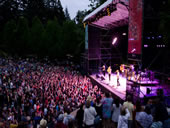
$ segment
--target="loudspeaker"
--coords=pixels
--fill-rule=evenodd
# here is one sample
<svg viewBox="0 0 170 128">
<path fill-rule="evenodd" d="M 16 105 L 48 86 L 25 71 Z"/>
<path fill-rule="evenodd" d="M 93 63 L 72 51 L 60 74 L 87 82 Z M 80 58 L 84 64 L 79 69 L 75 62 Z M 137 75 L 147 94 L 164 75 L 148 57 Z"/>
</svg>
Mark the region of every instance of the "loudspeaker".
<svg viewBox="0 0 170 128">
<path fill-rule="evenodd" d="M 149 94 L 150 94 L 151 91 L 150 88 L 147 88 L 147 89 L 146 93 Z"/>
<path fill-rule="evenodd" d="M 105 80 L 105 79 L 102 75 L 101 78 L 102 81 Z"/>
</svg>

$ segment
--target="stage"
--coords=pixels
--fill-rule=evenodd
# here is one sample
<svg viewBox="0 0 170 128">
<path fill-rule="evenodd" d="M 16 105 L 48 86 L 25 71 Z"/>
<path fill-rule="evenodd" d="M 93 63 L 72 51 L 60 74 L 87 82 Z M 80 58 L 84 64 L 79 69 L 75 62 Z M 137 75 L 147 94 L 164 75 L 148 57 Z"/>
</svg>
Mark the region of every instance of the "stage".
<svg viewBox="0 0 170 128">
<path fill-rule="evenodd" d="M 139 97 L 142 98 L 147 95 L 147 90 L 150 90 L 153 95 L 157 95 L 155 94 L 157 89 L 160 88 L 158 80 L 154 79 L 156 80 L 151 81 L 147 79 L 145 79 L 138 83 L 136 83 L 132 80 L 128 80 L 128 82 L 126 78 L 121 76 L 120 74 L 119 79 L 120 86 L 117 86 L 117 78 L 116 74 L 112 74 L 111 76 L 111 80 L 109 82 L 109 77 L 107 73 L 105 76 L 105 77 L 101 74 L 93 74 L 91 75 L 90 76 L 91 80 L 96 84 L 104 89 L 105 89 L 110 92 L 114 95 L 118 97 L 123 100 L 125 100 L 126 95 L 127 91 L 127 89 L 131 89 L 130 90 L 134 89 L 134 86 L 131 87 L 133 88 L 129 88 L 128 83 L 129 85 L 129 83 L 134 85 L 135 84 L 138 89 L 139 93 Z"/>
</svg>

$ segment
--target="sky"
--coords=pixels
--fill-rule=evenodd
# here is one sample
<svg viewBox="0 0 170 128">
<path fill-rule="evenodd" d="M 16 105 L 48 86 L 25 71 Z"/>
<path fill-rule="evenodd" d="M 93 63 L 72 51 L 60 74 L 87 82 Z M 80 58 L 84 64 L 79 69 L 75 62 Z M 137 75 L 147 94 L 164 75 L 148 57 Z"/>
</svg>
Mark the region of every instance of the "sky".
<svg viewBox="0 0 170 128">
<path fill-rule="evenodd" d="M 89 9 L 88 4 L 89 6 L 90 2 L 89 0 L 60 0 L 62 5 L 64 9 L 64 11 L 67 6 L 71 19 L 73 19 L 76 15 L 78 10 L 82 11 L 86 9 L 88 10 Z"/>
</svg>

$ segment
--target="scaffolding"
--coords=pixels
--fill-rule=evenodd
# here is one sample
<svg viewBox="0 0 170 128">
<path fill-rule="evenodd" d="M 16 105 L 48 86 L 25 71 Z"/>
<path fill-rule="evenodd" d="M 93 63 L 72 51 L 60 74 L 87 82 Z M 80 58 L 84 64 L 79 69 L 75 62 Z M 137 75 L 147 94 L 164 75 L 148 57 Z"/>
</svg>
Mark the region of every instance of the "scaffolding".
<svg viewBox="0 0 170 128">
<path fill-rule="evenodd" d="M 113 30 L 106 30 L 92 26 L 89 25 L 88 28 L 88 33 L 85 34 L 88 34 L 88 48 L 84 54 L 82 54 L 82 57 L 81 64 L 85 72 L 87 72 L 91 74 L 94 73 L 101 73 L 101 69 L 104 64 L 106 68 L 110 66 L 114 69 L 114 65 L 116 64 L 120 64 L 121 60 L 121 56 L 119 52 L 113 51 L 112 41 L 113 35 Z"/>
</svg>

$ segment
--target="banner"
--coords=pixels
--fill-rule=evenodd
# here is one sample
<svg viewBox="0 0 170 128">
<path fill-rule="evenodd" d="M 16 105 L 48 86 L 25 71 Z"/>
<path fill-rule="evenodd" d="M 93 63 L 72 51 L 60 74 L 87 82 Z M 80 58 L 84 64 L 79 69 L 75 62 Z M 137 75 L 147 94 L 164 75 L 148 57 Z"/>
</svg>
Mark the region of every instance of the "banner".
<svg viewBox="0 0 170 128">
<path fill-rule="evenodd" d="M 141 54 L 142 50 L 142 27 L 143 11 L 143 0 L 129 0 L 129 24 L 128 37 L 129 35 L 128 42 L 128 54 L 139 55 Z"/>
</svg>

